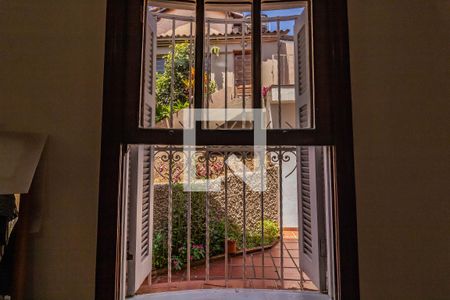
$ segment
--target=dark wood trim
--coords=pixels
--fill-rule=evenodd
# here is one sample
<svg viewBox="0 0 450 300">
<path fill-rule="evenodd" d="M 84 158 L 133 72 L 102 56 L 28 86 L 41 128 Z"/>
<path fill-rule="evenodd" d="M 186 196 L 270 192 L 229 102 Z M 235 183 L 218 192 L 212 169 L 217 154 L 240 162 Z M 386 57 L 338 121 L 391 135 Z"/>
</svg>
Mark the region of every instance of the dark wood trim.
<svg viewBox="0 0 450 300">
<path fill-rule="evenodd" d="M 331 145 L 332 141 L 330 135 L 317 135 L 318 130 L 305 129 L 307 130 L 279 129 L 267 130 L 267 145 Z M 254 137 L 253 130 L 249 129 L 223 130 L 196 129 L 197 137 L 196 141 L 197 145 L 254 145 Z M 179 145 L 183 145 L 183 129 L 138 129 L 130 136 L 125 136 L 123 142 L 131 144 L 152 144 Z"/>
<path fill-rule="evenodd" d="M 195 39 L 195 70 L 196 70 L 194 78 L 195 81 L 194 86 L 194 109 L 199 109 L 203 106 L 204 96 L 203 73 L 204 65 L 204 47 L 205 15 L 205 0 L 197 0 L 195 6 L 196 13 L 195 20 L 196 18 Z M 196 121 L 195 126 L 197 133 L 202 132 L 202 125 L 200 121 Z M 203 49 L 202 51 L 197 51 L 197 49 Z M 200 72 L 197 70 L 201 70 Z"/>
<path fill-rule="evenodd" d="M 261 1 L 253 1 L 252 4 L 252 48 L 253 52 L 252 59 L 252 82 L 253 96 L 253 108 L 262 108 L 262 94 L 261 71 L 262 57 L 261 50 L 262 46 L 261 11 Z M 243 57 L 243 60 L 243 64 L 245 60 Z"/>
<path fill-rule="evenodd" d="M 204 51 L 197 51 L 197 49 L 204 49 L 204 34 L 205 28 L 204 24 L 205 18 L 205 5 L 204 0 L 196 0 L 196 13 L 195 20 L 196 18 L 195 39 L 195 69 L 194 98 L 194 109 L 200 109 L 203 105 L 204 92 L 203 89 L 203 73 L 204 65 L 203 61 Z M 200 122 L 197 122 L 197 127 L 201 128 Z M 200 72 L 197 70 L 201 70 Z"/>
<path fill-rule="evenodd" d="M 138 129 L 141 76 L 142 9 L 145 1 L 137 0 L 122 1 L 108 0 L 107 13 L 102 138 L 97 247 L 96 288 L 96 299 L 118 299 L 120 267 L 119 261 L 120 233 L 120 203 L 121 145 L 128 143 L 155 143 L 182 144 L 182 132 L 177 130 Z M 356 205 L 353 150 L 350 78 L 346 0 L 320 0 L 314 2 L 312 17 L 314 24 L 313 40 L 315 44 L 314 55 L 315 116 L 329 116 L 316 118 L 316 128 L 312 130 L 273 130 L 268 133 L 268 139 L 277 144 L 279 140 L 286 144 L 333 145 L 336 180 L 335 183 L 338 193 L 335 205 L 336 227 L 337 294 L 339 299 L 346 300 L 359 299 L 359 287 L 356 218 Z M 230 134 L 223 130 L 205 134 L 213 136 L 223 144 L 249 144 L 249 136 L 253 136 L 251 131 L 237 133 L 231 142 L 224 137 Z M 198 71 L 200 80 L 196 80 L 196 107 L 201 107 L 202 97 L 202 74 Z M 200 0 L 197 9 L 197 18 L 204 18 L 204 0 Z M 204 26 L 197 26 L 196 36 L 203 36 Z M 211 144 L 211 138 L 203 140 L 198 135 L 197 142 Z M 196 69 L 202 69 L 202 61 L 196 60 Z M 203 39 L 196 39 L 196 45 L 203 46 Z"/>
<path fill-rule="evenodd" d="M 177 134 L 176 130 L 166 129 L 146 128 L 144 132 L 139 126 L 141 90 L 141 71 L 143 31 L 142 24 L 143 16 L 143 1 L 131 0 L 127 2 L 127 12 L 126 66 L 124 120 L 124 135 L 129 143 L 151 143 L 156 139 L 152 137 L 157 137 L 160 144 L 182 144 L 182 135 Z M 317 144 L 333 144 L 333 138 L 330 100 L 333 96 L 331 89 L 331 78 L 330 68 L 333 57 L 329 23 L 330 14 L 327 10 L 327 1 L 318 1 L 314 6 L 312 20 L 314 24 L 313 39 L 316 44 L 322 46 L 314 48 L 314 112 L 311 116 L 315 126 L 306 133 L 293 134 L 294 131 L 301 132 L 305 129 L 291 129 L 283 130 L 291 133 L 281 136 L 285 142 L 287 136 L 292 143 L 294 137 L 297 141 L 304 141 L 304 136 L 314 134 L 317 140 L 324 141 Z M 203 104 L 203 80 L 201 72 L 195 72 L 194 107 L 201 108 Z M 205 0 L 197 1 L 196 8 L 196 23 L 205 22 Z M 195 49 L 203 49 L 204 39 L 196 38 L 205 34 L 205 26 L 196 26 L 195 39 Z M 195 56 L 195 69 L 203 69 L 203 57 L 202 52 L 196 51 Z M 261 30 L 252 31 L 252 47 L 256 49 L 257 41 L 261 40 Z M 197 135 L 204 134 L 200 122 L 196 122 Z M 253 98 L 261 94 L 260 81 L 258 90 L 258 85 L 252 86 L 252 91 L 259 90 L 259 94 L 253 94 Z M 268 132 L 273 131 L 272 135 L 278 139 L 280 131 L 268 128 Z M 237 135 L 233 129 L 227 135 Z M 254 100 L 254 106 L 258 105 L 259 100 Z M 277 145 L 281 143 L 274 140 L 272 144 Z M 245 138 L 237 138 L 242 142 Z M 271 144 L 271 138 L 266 141 Z M 245 52 L 252 53 L 250 49 Z M 166 131 L 161 134 L 161 130 Z"/>
<path fill-rule="evenodd" d="M 356 200 L 355 183 L 352 118 L 351 83 L 350 73 L 347 4 L 347 0 L 326 0 L 329 18 L 329 28 L 333 28 L 333 33 L 331 41 L 332 63 L 331 83 L 333 99 L 332 103 L 334 136 L 335 142 L 334 160 L 335 174 L 335 183 L 337 190 L 337 200 L 335 208 L 336 218 L 336 224 L 335 228 L 336 236 L 337 286 L 339 299 L 347 300 L 355 300 L 360 299 L 358 254 Z"/>
<path fill-rule="evenodd" d="M 130 2 L 110 0 L 107 5 L 106 39 L 105 50 L 104 85 L 102 116 L 102 130 L 98 213 L 97 236 L 97 244 L 95 294 L 95 299 L 118 299 L 119 291 L 118 253 L 120 241 L 118 218 L 120 214 L 119 205 L 120 185 L 121 146 L 123 135 L 123 113 L 125 93 L 127 22 L 127 10 Z"/>
<path fill-rule="evenodd" d="M 331 121 L 331 103 L 334 98 L 331 88 L 331 82 L 334 78 L 338 81 L 339 77 L 335 78 L 331 77 L 330 67 L 332 62 L 333 57 L 330 32 L 329 19 L 332 15 L 328 12 L 328 0 L 313 1 L 313 7 L 311 8 L 310 0 L 309 14 L 312 18 L 313 27 L 311 43 L 314 42 L 312 55 L 314 56 L 314 74 L 312 91 L 314 96 L 314 112 L 311 117 L 314 122 L 314 127 L 317 131 L 318 135 L 329 137 L 332 145 L 333 133 Z"/>
<path fill-rule="evenodd" d="M 124 100 L 124 119 L 124 136 L 133 136 L 139 128 L 140 122 L 141 93 L 143 89 L 141 89 L 142 80 L 141 80 L 143 53 L 143 24 L 145 15 L 144 10 L 145 1 L 137 0 L 125 1 L 126 11 L 117 13 L 122 14 L 126 21 L 124 31 L 126 38 L 123 42 L 125 47 L 125 65 L 123 65 L 125 78 L 121 84 L 125 86 Z"/>
</svg>

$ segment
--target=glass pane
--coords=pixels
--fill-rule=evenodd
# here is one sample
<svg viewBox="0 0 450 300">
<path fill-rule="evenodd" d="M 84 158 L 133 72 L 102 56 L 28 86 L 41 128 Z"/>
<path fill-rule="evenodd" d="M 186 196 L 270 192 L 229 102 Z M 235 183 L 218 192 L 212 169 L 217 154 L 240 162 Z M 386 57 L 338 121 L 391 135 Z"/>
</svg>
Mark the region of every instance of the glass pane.
<svg viewBox="0 0 450 300">
<path fill-rule="evenodd" d="M 311 76 L 310 19 L 308 3 L 304 1 L 294 1 L 287 4 L 263 4 L 262 9 L 262 66 L 261 64 L 263 104 L 267 111 L 266 126 L 270 129 L 288 129 L 313 128 L 313 95 L 311 83 Z"/>
<path fill-rule="evenodd" d="M 251 129 L 254 123 L 250 121 L 245 121 L 235 115 L 237 111 L 243 112 L 253 107 L 252 86 L 252 62 L 251 9 L 251 5 L 239 5 L 232 11 L 228 11 L 228 7 L 208 5 L 206 9 L 204 70 L 205 74 L 203 108 L 219 111 L 227 109 L 235 111 L 226 113 L 225 121 L 211 120 L 207 111 L 208 122 L 203 122 L 203 128 L 208 129 Z"/>
<path fill-rule="evenodd" d="M 262 3 L 262 63 L 261 67 L 262 103 L 266 111 L 265 124 L 268 129 L 285 129 L 314 128 L 314 103 L 313 99 L 311 30 L 310 9 L 305 1 L 293 1 L 288 4 Z M 179 8 L 149 6 L 145 24 L 145 41 L 142 77 L 142 97 L 140 111 L 140 128 L 185 128 L 184 119 L 187 109 L 194 106 L 195 48 L 195 8 L 187 5 Z M 207 111 L 205 116 L 210 121 L 203 121 L 202 128 L 207 129 L 251 129 L 254 123 L 243 117 L 253 106 L 252 29 L 251 5 L 245 4 L 239 5 L 231 11 L 224 5 L 215 6 L 207 4 L 205 13 L 203 78 L 204 94 L 202 104 L 204 109 L 226 110 L 224 121 L 213 120 Z M 241 115 L 236 115 L 237 111 L 241 111 Z"/>
<path fill-rule="evenodd" d="M 137 212 L 138 226 L 152 226 L 146 231 L 150 237 L 141 237 L 143 231 L 137 231 L 138 250 L 143 249 L 142 245 L 149 245 L 152 267 L 148 279 L 141 284 L 138 294 L 167 291 L 208 288 L 212 286 L 234 288 L 256 288 L 280 290 L 316 291 L 330 289 L 324 281 L 331 258 L 329 237 L 333 236 L 325 224 L 332 224 L 330 209 L 332 189 L 329 161 L 329 147 L 268 146 L 265 150 L 256 152 L 251 146 L 195 147 L 157 145 L 133 146 L 131 161 L 129 189 L 139 191 L 129 195 L 142 195 L 142 214 Z M 132 209 L 129 216 L 131 223 L 136 212 Z M 131 197 L 128 202 L 131 206 L 138 200 Z M 143 200 L 149 196 L 149 205 Z M 142 172 L 144 176 L 132 176 Z M 131 254 L 137 257 L 131 246 Z"/>
<path fill-rule="evenodd" d="M 195 7 L 183 6 L 176 9 L 172 7 L 155 6 L 149 5 L 147 9 L 147 14 L 144 26 L 144 36 L 142 80 L 142 90 L 140 110 L 140 128 L 183 128 L 183 110 L 193 105 L 193 96 L 195 45 Z"/>
</svg>

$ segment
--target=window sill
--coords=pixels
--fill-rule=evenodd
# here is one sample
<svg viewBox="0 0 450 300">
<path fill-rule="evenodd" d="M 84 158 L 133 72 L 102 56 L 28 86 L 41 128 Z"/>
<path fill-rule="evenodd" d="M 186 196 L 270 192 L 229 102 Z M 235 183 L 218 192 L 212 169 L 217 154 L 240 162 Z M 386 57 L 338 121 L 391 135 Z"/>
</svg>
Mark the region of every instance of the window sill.
<svg viewBox="0 0 450 300">
<path fill-rule="evenodd" d="M 327 295 L 311 292 L 267 290 L 246 289 L 210 289 L 206 290 L 195 290 L 187 291 L 167 292 L 136 296 L 129 299 L 136 300 L 204 300 L 202 299 L 213 300 L 241 299 L 250 300 L 331 300 L 331 298 Z"/>
</svg>

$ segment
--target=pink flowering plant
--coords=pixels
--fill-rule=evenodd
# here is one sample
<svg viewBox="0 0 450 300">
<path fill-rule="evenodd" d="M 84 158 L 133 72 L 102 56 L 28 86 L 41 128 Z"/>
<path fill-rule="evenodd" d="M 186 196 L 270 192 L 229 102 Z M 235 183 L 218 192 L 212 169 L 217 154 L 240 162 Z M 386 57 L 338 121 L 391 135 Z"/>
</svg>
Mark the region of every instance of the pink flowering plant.
<svg viewBox="0 0 450 300">
<path fill-rule="evenodd" d="M 213 178 L 215 178 L 221 175 L 224 169 L 224 164 L 223 160 L 216 159 L 218 160 L 209 162 L 209 171 L 205 163 L 199 162 L 197 162 L 196 167 L 196 177 L 200 179 Z"/>
</svg>

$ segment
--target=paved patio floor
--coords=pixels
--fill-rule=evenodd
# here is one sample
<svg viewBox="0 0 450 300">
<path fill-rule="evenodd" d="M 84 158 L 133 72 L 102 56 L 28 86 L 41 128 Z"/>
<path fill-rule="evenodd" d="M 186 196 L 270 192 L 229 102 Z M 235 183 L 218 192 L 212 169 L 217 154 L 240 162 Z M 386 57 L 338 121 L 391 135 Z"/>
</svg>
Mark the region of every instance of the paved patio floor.
<svg viewBox="0 0 450 300">
<path fill-rule="evenodd" d="M 212 260 L 210 263 L 210 273 L 209 280 L 205 280 L 205 264 L 191 267 L 191 280 L 187 281 L 186 269 L 172 273 L 172 283 L 167 283 L 167 275 L 152 276 L 152 284 L 148 285 L 146 280 L 136 294 L 142 294 L 171 291 L 219 288 L 240 288 L 304 290 L 317 291 L 317 289 L 304 272 L 301 277 L 299 265 L 298 235 L 297 231 L 283 231 L 284 240 L 283 245 L 283 271 L 284 279 L 282 285 L 281 274 L 281 243 L 277 244 L 270 249 L 266 249 L 263 256 L 262 251 L 246 254 L 245 265 L 243 255 L 237 255 L 229 258 L 229 278 L 225 281 L 225 259 Z"/>
</svg>

